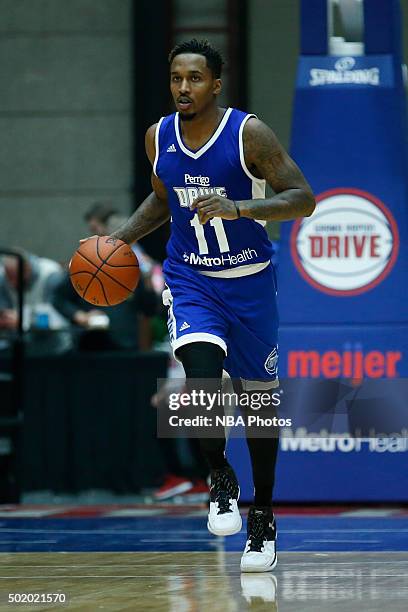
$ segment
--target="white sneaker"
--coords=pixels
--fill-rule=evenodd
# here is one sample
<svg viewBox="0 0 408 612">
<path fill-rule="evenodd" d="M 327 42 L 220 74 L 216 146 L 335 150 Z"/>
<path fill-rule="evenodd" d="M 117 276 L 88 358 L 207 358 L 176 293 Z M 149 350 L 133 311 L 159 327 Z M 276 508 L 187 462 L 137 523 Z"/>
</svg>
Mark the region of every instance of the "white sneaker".
<svg viewBox="0 0 408 612">
<path fill-rule="evenodd" d="M 266 572 L 274 569 L 277 563 L 276 538 L 277 536 L 275 519 L 272 510 L 269 508 L 252 506 L 249 511 L 248 515 L 247 532 L 247 540 L 244 552 L 241 559 L 241 571 L 246 572 Z"/>
<path fill-rule="evenodd" d="M 229 466 L 221 470 L 215 470 L 211 472 L 210 505 L 207 526 L 209 531 L 213 534 L 219 536 L 224 536 L 236 534 L 242 529 L 242 519 L 239 512 L 238 505 L 240 490 L 234 471 Z"/>
</svg>

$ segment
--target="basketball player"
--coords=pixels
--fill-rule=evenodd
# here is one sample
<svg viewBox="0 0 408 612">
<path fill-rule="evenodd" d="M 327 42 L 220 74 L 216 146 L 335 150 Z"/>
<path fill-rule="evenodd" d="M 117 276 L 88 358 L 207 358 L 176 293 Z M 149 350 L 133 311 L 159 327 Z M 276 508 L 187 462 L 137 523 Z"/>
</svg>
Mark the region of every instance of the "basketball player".
<svg viewBox="0 0 408 612">
<path fill-rule="evenodd" d="M 156 229 L 171 217 L 171 236 L 167 246 L 168 257 L 164 265 L 166 286 L 162 299 L 169 308 L 169 331 L 175 356 L 182 362 L 187 379 L 210 379 L 220 385 L 223 368 L 234 378 L 240 379 L 244 390 L 269 390 L 277 385 L 277 335 L 276 282 L 271 260 L 271 245 L 264 227 L 267 221 L 284 221 L 310 215 L 315 206 L 313 194 L 303 175 L 281 146 L 271 129 L 253 115 L 231 108 L 218 107 L 217 98 L 221 91 L 222 56 L 207 42 L 194 39 L 176 46 L 170 53 L 170 87 L 177 112 L 161 119 L 146 131 L 146 151 L 153 168 L 151 180 L 153 191 L 124 225 L 111 235 L 130 244 Z M 278 438 L 247 438 L 253 471 L 255 498 L 248 516 L 247 541 L 241 562 L 242 571 L 268 571 L 276 565 L 276 526 L 271 506 Z M 209 439 L 200 440 L 202 450 L 211 470 L 210 507 L 207 527 L 213 534 L 226 536 L 238 532 L 242 525 L 238 507 L 239 486 L 235 475 L 225 456 L 225 438 Z M 276 196 L 265 198 L 266 182 L 273 188 Z"/>
</svg>

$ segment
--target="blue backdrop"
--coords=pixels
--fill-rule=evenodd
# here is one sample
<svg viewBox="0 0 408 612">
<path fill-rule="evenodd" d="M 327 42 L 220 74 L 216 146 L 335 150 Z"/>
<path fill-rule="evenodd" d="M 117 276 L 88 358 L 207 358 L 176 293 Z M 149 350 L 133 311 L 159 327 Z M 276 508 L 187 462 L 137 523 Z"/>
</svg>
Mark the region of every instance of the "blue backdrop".
<svg viewBox="0 0 408 612">
<path fill-rule="evenodd" d="M 396 378 L 408 375 L 408 310 L 406 304 L 408 229 L 408 162 L 406 100 L 402 77 L 401 18 L 399 0 L 369 0 L 364 2 L 365 56 L 328 56 L 327 0 L 302 0 L 301 46 L 295 95 L 291 153 L 309 181 L 318 200 L 316 211 L 310 218 L 282 225 L 278 270 L 281 328 L 279 344 L 279 372 L 281 377 L 316 378 Z M 327 443 L 300 435 L 295 426 L 294 439 L 281 441 L 275 499 L 291 501 L 383 501 L 408 500 L 407 438 L 360 441 L 351 439 Z M 252 483 L 246 446 L 243 440 L 232 440 L 229 455 L 240 476 L 242 499 L 252 499 Z"/>
</svg>

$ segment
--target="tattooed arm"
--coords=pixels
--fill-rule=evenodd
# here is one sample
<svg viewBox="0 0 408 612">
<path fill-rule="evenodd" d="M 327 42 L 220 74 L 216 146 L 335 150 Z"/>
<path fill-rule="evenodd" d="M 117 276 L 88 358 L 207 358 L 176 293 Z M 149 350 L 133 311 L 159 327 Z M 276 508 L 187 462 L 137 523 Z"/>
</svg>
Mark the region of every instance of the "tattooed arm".
<svg viewBox="0 0 408 612">
<path fill-rule="evenodd" d="M 110 235 L 114 238 L 117 238 L 129 244 L 133 243 L 156 229 L 162 225 L 169 219 L 170 215 L 167 196 L 167 191 L 162 181 L 152 172 L 151 180 L 153 191 L 142 203 L 124 225 L 123 225 Z M 155 155 L 155 137 L 156 123 L 147 130 L 145 141 L 146 153 L 153 167 Z"/>
<path fill-rule="evenodd" d="M 315 207 L 315 202 L 313 194 L 309 185 L 298 167 L 282 147 L 272 130 L 257 118 L 251 117 L 245 124 L 243 132 L 244 155 L 246 166 L 255 177 L 266 180 L 277 195 L 266 199 L 258 199 L 234 201 L 219 196 L 209 195 L 199 196 L 193 203 L 192 208 L 196 208 L 201 224 L 205 224 L 210 218 L 219 217 L 226 219 L 236 219 L 240 216 L 261 220 L 283 221 L 311 215 Z"/>
<path fill-rule="evenodd" d="M 299 168 L 282 147 L 272 130 L 257 118 L 250 118 L 244 127 L 243 138 L 245 162 L 249 170 L 255 177 L 265 179 L 275 192 L 276 196 L 266 199 L 257 199 L 237 202 L 241 216 L 258 219 L 283 221 L 305 216 L 310 216 L 315 208 L 315 200 L 311 189 Z"/>
</svg>

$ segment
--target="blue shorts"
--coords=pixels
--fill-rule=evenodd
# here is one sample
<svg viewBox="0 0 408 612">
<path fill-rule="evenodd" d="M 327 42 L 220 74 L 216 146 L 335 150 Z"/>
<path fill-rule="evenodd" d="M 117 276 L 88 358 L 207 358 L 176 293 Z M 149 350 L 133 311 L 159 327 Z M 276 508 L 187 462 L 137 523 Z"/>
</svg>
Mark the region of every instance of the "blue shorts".
<svg viewBox="0 0 408 612">
<path fill-rule="evenodd" d="M 240 378 L 244 381 L 261 381 L 270 383 L 271 387 L 277 385 L 278 336 L 278 316 L 276 298 L 276 277 L 272 263 L 261 271 L 251 275 L 235 278 L 208 277 L 188 267 L 173 264 L 167 260 L 164 267 L 166 288 L 163 294 L 163 302 L 168 308 L 168 325 L 171 343 L 174 352 L 182 346 L 194 342 L 209 342 L 219 345 L 225 352 L 224 368 L 232 378 Z"/>
</svg>

